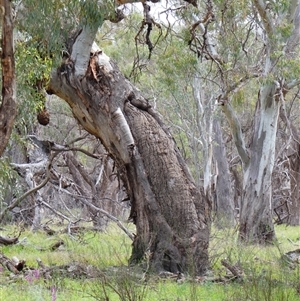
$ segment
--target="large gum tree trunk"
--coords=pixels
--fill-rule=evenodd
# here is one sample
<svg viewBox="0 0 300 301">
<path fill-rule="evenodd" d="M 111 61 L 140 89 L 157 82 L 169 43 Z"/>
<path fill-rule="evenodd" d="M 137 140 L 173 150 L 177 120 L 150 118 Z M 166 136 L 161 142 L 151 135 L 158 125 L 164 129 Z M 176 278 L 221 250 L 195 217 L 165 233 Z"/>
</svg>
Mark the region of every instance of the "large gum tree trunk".
<svg viewBox="0 0 300 301">
<path fill-rule="evenodd" d="M 272 206 L 272 183 L 271 178 L 274 164 L 275 148 L 277 126 L 280 104 L 278 97 L 276 97 L 277 89 L 276 84 L 269 84 L 261 89 L 256 109 L 254 124 L 254 130 L 252 142 L 250 149 L 250 158 L 248 165 L 244 166 L 244 177 L 243 192 L 240 211 L 240 223 L 239 236 L 242 241 L 264 243 L 273 241 L 275 237 L 272 215 L 273 211 Z"/>
<path fill-rule="evenodd" d="M 208 266 L 209 214 L 209 209 L 203 195 L 197 188 L 169 132 L 159 116 L 140 93 L 119 71 L 113 62 L 94 44 L 91 51 L 88 55 L 80 54 L 82 44 L 86 44 L 89 39 L 89 29 L 84 29 L 75 41 L 70 52 L 71 56 L 52 74 L 52 78 L 47 91 L 55 94 L 67 101 L 71 108 L 75 117 L 87 131 L 99 138 L 115 162 L 120 176 L 124 184 L 131 202 L 131 212 L 130 216 L 136 225 L 136 234 L 130 259 L 131 263 L 137 263 L 144 259 L 147 253 L 153 269 L 158 272 L 164 270 L 176 273 L 189 271 L 198 274 L 204 273 Z"/>
</svg>

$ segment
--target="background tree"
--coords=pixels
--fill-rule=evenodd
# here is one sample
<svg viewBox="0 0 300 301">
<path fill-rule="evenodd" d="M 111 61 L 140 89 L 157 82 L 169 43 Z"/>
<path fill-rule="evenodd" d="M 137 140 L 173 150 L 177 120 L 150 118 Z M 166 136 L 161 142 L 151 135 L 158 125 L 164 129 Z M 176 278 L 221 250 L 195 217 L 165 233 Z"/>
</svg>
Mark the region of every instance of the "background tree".
<svg viewBox="0 0 300 301">
<path fill-rule="evenodd" d="M 2 23 L 1 52 L 2 81 L 2 97 L 0 109 L 0 156 L 2 155 L 11 135 L 13 125 L 17 112 L 16 90 L 15 73 L 15 65 L 13 43 L 13 25 L 12 12 L 11 1 L 1 0 L 1 19 Z"/>
<path fill-rule="evenodd" d="M 273 225 L 272 194 L 272 173 L 275 160 L 275 146 L 279 109 L 286 93 L 298 84 L 297 77 L 298 71 L 296 67 L 288 75 L 286 70 L 295 64 L 299 35 L 299 4 L 296 0 L 289 3 L 282 1 L 274 3 L 261 1 L 243 2 L 224 2 L 215 2 L 215 8 L 209 3 L 208 8 L 209 18 L 203 18 L 199 17 L 193 27 L 193 33 L 191 44 L 194 50 L 202 57 L 210 60 L 215 64 L 214 81 L 218 73 L 219 93 L 217 99 L 230 124 L 231 130 L 243 167 L 243 192 L 240 209 L 240 228 L 239 235 L 241 240 L 249 242 L 258 242 L 263 243 L 272 241 L 275 236 Z M 232 96 L 239 91 L 246 91 L 248 85 L 250 89 L 256 77 L 260 77 L 256 83 L 260 86 L 253 121 L 252 136 L 247 144 L 244 139 L 240 122 L 231 103 Z M 203 36 L 196 35 L 196 28 Z"/>
</svg>

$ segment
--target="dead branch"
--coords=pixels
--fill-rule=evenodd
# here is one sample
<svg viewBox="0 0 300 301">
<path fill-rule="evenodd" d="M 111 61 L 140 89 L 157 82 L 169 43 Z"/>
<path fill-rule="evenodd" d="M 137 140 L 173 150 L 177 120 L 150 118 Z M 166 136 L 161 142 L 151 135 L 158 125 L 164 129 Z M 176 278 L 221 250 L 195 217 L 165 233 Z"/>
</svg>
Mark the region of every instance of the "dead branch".
<svg viewBox="0 0 300 301">
<path fill-rule="evenodd" d="M 50 171 L 52 163 L 55 157 L 59 154 L 58 152 L 54 152 L 54 153 L 50 155 L 46 169 L 46 176 L 45 178 L 40 184 L 33 188 L 29 190 L 21 196 L 20 197 L 15 199 L 10 205 L 5 208 L 4 209 L 0 214 L 0 222 L 2 221 L 5 216 L 7 212 L 11 210 L 20 204 L 25 198 L 34 193 L 46 185 L 50 178 Z"/>
<path fill-rule="evenodd" d="M 20 236 L 24 229 L 22 227 L 21 231 L 20 229 L 18 235 L 12 238 L 0 236 L 0 246 L 1 244 L 4 245 L 10 245 L 15 244 L 19 242 L 19 240 L 18 240 Z"/>
<path fill-rule="evenodd" d="M 92 209 L 101 213 L 117 224 L 128 236 L 133 242 L 134 238 L 134 235 L 124 226 L 120 220 L 106 211 L 94 205 L 88 201 L 86 200 L 91 199 L 93 198 L 84 196 L 78 195 L 75 196 L 68 191 L 64 189 L 60 189 L 62 190 L 66 193 L 75 197 L 81 201 L 84 204 L 92 208 Z"/>
<path fill-rule="evenodd" d="M 84 197 L 81 197 L 79 198 L 81 202 L 90 207 L 94 210 L 99 212 L 103 214 L 111 220 L 115 222 L 128 236 L 133 242 L 134 240 L 134 235 L 126 228 L 124 226 L 120 220 L 114 216 L 110 214 L 106 211 L 98 207 L 87 201 Z"/>
<path fill-rule="evenodd" d="M 54 251 L 60 247 L 62 245 L 64 245 L 64 241 L 62 240 L 60 240 L 58 241 L 51 246 L 50 247 L 49 249 L 52 251 Z"/>
<path fill-rule="evenodd" d="M 18 237 L 10 238 L 5 237 L 1 236 L 0 237 L 0 244 L 3 245 L 9 245 L 16 244 L 18 241 Z"/>
<path fill-rule="evenodd" d="M 233 275 L 236 279 L 241 280 L 243 279 L 242 274 L 242 272 L 236 267 L 230 264 L 227 260 L 223 259 L 222 261 L 221 259 L 221 264 L 229 270 Z"/>
<path fill-rule="evenodd" d="M 8 258 L 3 254 L 0 251 L 0 262 L 3 267 L 7 269 L 11 272 L 15 274 L 19 274 L 19 272 L 17 268 L 16 268 L 14 263 Z"/>
</svg>

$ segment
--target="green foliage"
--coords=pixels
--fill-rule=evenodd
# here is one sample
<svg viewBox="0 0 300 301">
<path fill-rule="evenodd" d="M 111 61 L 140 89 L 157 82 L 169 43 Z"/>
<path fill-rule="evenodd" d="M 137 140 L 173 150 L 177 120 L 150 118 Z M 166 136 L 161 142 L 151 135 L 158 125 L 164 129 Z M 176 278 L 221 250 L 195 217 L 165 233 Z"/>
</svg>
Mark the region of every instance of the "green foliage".
<svg viewBox="0 0 300 301">
<path fill-rule="evenodd" d="M 13 170 L 7 157 L 2 157 L 0 161 L 0 210 L 5 204 L 2 203 L 6 195 L 8 186 L 14 185 L 15 187 L 14 191 L 15 191 L 16 195 L 19 189 L 18 185 L 16 188 L 15 182 L 16 172 Z"/>
<path fill-rule="evenodd" d="M 52 60 L 49 56 L 45 56 L 40 52 L 44 49 L 39 49 L 39 43 L 34 41 L 30 41 L 26 42 L 18 42 L 16 46 L 16 67 L 17 71 L 18 83 L 22 85 L 26 84 L 29 86 L 36 86 L 38 81 L 43 81 L 46 85 L 50 78 L 50 73 L 53 67 Z"/>
<path fill-rule="evenodd" d="M 44 93 L 41 89 L 50 79 L 50 73 L 52 70 L 52 59 L 48 56 L 42 56 L 38 43 L 33 41 L 29 41 L 27 42 L 20 42 L 16 44 L 16 60 L 17 86 L 17 90 L 19 105 L 19 114 L 17 119 L 16 126 L 20 131 L 24 125 L 27 126 L 32 125 L 33 118 L 35 120 L 36 113 L 44 108 L 45 102 L 45 97 Z M 20 132 L 26 134 L 26 130 Z"/>
</svg>

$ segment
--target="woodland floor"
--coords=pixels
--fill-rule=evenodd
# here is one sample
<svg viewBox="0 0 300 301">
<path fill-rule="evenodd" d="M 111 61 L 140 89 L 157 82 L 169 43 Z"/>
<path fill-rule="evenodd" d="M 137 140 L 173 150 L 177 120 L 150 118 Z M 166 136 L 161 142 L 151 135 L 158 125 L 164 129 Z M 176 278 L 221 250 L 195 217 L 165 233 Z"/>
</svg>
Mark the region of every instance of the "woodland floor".
<svg viewBox="0 0 300 301">
<path fill-rule="evenodd" d="M 236 230 L 212 230 L 210 246 L 211 270 L 203 277 L 194 277 L 190 275 L 177 275 L 166 273 L 159 275 L 153 275 L 141 268 L 128 268 L 127 263 L 131 250 L 131 240 L 115 225 L 111 224 L 106 232 L 100 233 L 85 225 L 84 230 L 75 230 L 69 234 L 63 231 L 64 227 L 53 222 L 48 229 L 56 231 L 50 235 L 49 231 L 41 230 L 34 233 L 24 229 L 20 234 L 21 226 L 11 226 L 3 227 L 0 232 L 0 237 L 13 238 L 19 236 L 17 244 L 1 245 L 2 266 L 0 264 L 0 300 L 17 301 L 60 300 L 64 301 L 75 300 L 126 300 L 130 301 L 141 300 L 181 301 L 189 300 L 206 301 L 222 300 L 239 301 L 243 300 L 260 301 L 300 301 L 300 227 L 275 226 L 278 240 L 274 245 L 265 247 L 255 246 L 242 246 L 236 243 Z M 20 272 L 9 271 L 5 263 L 9 262 L 22 264 L 24 259 L 25 263 Z"/>
</svg>

